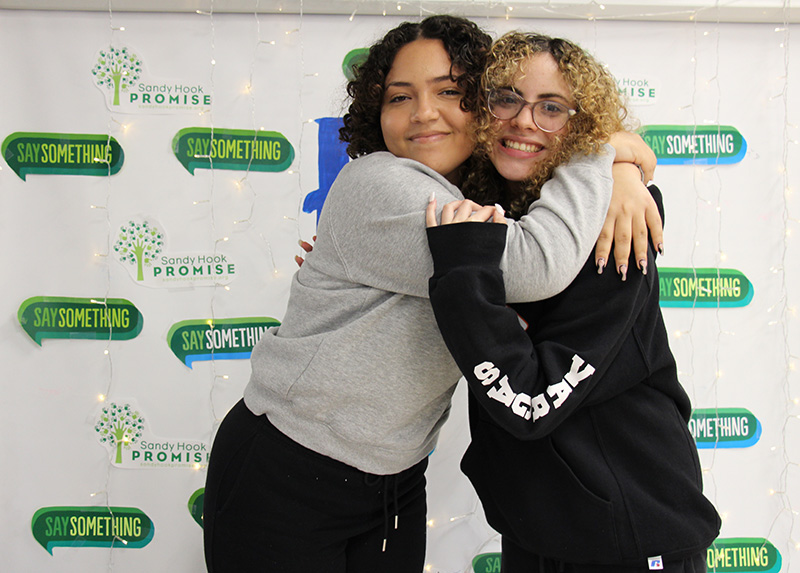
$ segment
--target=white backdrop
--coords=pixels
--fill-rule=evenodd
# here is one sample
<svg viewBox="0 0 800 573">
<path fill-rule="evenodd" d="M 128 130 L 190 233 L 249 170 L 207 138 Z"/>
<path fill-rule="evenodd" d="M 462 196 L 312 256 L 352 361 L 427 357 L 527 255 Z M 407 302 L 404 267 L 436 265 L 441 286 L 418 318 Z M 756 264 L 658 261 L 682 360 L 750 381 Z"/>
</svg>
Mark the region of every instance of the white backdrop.
<svg viewBox="0 0 800 573">
<path fill-rule="evenodd" d="M 324 141 L 323 127 L 343 112 L 343 60 L 351 50 L 366 47 L 404 17 L 50 12 L 0 10 L 0 140 L 4 140 L 0 173 L 1 265 L 5 270 L 0 327 L 2 365 L 0 570 L 7 571 L 202 571 L 202 530 L 192 509 L 204 483 L 206 454 L 218 422 L 240 396 L 249 375 L 248 341 L 283 315 L 299 239 L 313 236 L 317 217 L 305 201 L 323 197 L 330 167 L 320 168 L 320 156 L 335 160 L 341 152 Z M 800 508 L 797 352 L 796 297 L 800 283 L 797 245 L 798 133 L 798 48 L 789 41 L 797 25 L 482 19 L 476 21 L 494 35 L 516 28 L 570 37 L 605 61 L 631 97 L 631 110 L 643 126 L 672 126 L 653 145 L 665 145 L 656 180 L 664 192 L 667 213 L 666 234 L 662 296 L 684 295 L 663 309 L 683 381 L 698 411 L 691 425 L 699 443 L 707 493 L 724 517 L 721 539 L 708 564 L 719 571 L 800 571 L 796 510 Z M 485 524 L 472 489 L 457 468 L 468 438 L 463 387 L 430 465 L 428 572 L 471 572 L 473 557 L 499 550 L 497 537 Z M 126 257 L 120 230 L 131 223 L 156 229 L 141 281 Z M 678 159 L 670 151 L 704 129 L 743 136 L 732 148 Z M 97 74 L 113 59 L 108 46 L 123 50 L 131 65 L 116 105 L 112 85 L 97 86 Z M 235 156 L 262 131 L 269 132 L 256 160 L 236 163 Z M 212 135 L 231 144 L 216 154 L 209 169 L 201 147 Z M 711 269 L 699 292 L 687 290 L 694 269 Z M 494 560 L 484 558 L 475 573 L 494 570 Z M 173 141 L 183 129 L 187 135 L 176 153 Z M 101 320 L 107 304 L 116 323 Z M 113 144 L 116 155 L 105 157 L 105 144 Z M 188 160 L 202 164 L 190 172 Z"/>
</svg>

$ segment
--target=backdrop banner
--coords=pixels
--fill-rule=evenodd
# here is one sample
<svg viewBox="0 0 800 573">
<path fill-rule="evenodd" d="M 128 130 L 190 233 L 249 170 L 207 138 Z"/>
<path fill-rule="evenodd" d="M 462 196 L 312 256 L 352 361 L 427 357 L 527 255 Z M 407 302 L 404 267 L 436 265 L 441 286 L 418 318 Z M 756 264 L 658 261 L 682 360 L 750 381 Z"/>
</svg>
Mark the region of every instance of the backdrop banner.
<svg viewBox="0 0 800 573">
<path fill-rule="evenodd" d="M 404 16 L 392 6 L 391 16 L 341 15 L 0 11 L 0 216 L 1 268 L 5 269 L 0 327 L 5 415 L 0 417 L 2 570 L 12 572 L 203 572 L 202 499 L 210 446 L 220 420 L 241 396 L 250 374 L 250 351 L 266 329 L 283 320 L 300 240 L 311 240 L 331 182 L 348 159 L 338 138 L 348 70 L 386 30 L 427 13 Z M 475 20 L 495 37 L 514 28 L 574 39 L 608 65 L 628 101 L 634 125 L 659 157 L 656 179 L 666 201 L 665 255 L 659 258 L 662 305 L 680 375 L 695 408 L 690 425 L 702 463 L 705 491 L 723 517 L 722 535 L 708 551 L 709 571 L 799 571 L 800 437 L 796 299 L 800 289 L 796 192 L 800 186 L 800 87 L 798 42 L 788 42 L 797 25 L 491 18 Z M 460 386 L 429 468 L 427 573 L 499 572 L 499 536 L 487 525 L 474 491 L 458 467 L 469 439 L 465 388 Z"/>
</svg>

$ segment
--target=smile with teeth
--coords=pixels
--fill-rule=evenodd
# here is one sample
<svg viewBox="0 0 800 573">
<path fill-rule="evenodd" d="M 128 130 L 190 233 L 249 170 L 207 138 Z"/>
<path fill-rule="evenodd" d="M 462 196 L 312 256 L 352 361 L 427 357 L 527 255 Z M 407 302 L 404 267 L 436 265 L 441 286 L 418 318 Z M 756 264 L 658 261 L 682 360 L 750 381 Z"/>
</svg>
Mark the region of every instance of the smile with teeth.
<svg viewBox="0 0 800 573">
<path fill-rule="evenodd" d="M 530 144 L 516 141 L 508 140 L 503 140 L 501 144 L 505 147 L 529 153 L 535 153 L 540 151 L 544 149 L 544 147 L 540 145 L 532 143 Z"/>
</svg>

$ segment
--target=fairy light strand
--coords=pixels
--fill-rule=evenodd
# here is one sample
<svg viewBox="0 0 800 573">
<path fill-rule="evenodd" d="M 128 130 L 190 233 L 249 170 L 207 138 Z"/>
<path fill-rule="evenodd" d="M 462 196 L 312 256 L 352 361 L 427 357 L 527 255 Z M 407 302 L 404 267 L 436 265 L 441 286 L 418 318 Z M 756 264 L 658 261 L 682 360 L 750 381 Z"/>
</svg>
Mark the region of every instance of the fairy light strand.
<svg viewBox="0 0 800 573">
<path fill-rule="evenodd" d="M 106 177 L 106 196 L 102 209 L 104 214 L 106 227 L 106 239 L 105 252 L 101 257 L 105 276 L 106 290 L 102 301 L 97 301 L 98 304 L 103 304 L 106 310 L 111 288 L 111 273 L 108 255 L 111 251 L 112 234 L 111 215 L 109 207 L 109 201 L 112 190 L 111 166 L 108 162 L 108 171 Z M 113 331 L 112 321 L 109 321 L 109 334 L 103 354 L 108 370 L 108 377 L 105 392 L 97 396 L 97 402 L 104 403 L 113 393 L 114 367 L 113 358 L 109 349 Z M 105 471 L 103 492 L 106 509 L 113 518 L 114 514 L 111 498 L 111 482 L 113 467 L 110 457 L 105 455 Z M 114 27 L 111 0 L 108 0 L 109 46 L 113 46 L 117 32 L 124 32 L 124 27 Z M 112 123 L 120 124 L 114 117 L 113 111 L 109 108 L 107 124 L 107 146 L 110 145 L 112 127 Z M 112 543 L 108 551 L 107 571 L 112 572 L 114 565 L 114 544 Z M 90 497 L 94 497 L 93 493 Z"/>
<path fill-rule="evenodd" d="M 789 291 L 787 284 L 787 264 L 790 245 L 790 222 L 789 203 L 791 196 L 786 192 L 789 188 L 789 154 L 791 139 L 789 132 L 790 106 L 789 107 L 790 31 L 788 19 L 788 0 L 783 0 L 783 27 L 775 31 L 783 34 L 783 40 L 780 46 L 783 50 L 783 80 L 782 99 L 784 119 L 782 135 L 783 139 L 781 179 L 782 185 L 782 217 L 784 228 L 782 247 L 781 297 L 783 301 L 781 314 L 784 351 L 784 371 L 783 384 L 785 403 L 785 422 L 782 433 L 782 452 L 784 467 L 779 478 L 780 488 L 785 492 L 781 496 L 784 508 L 789 516 L 789 526 L 787 538 L 787 547 L 797 550 L 798 545 L 794 538 L 794 532 L 796 511 L 794 509 L 788 483 L 790 470 L 798 465 L 789 457 L 789 433 L 786 428 L 791 420 L 794 408 L 790 383 L 792 368 L 792 354 L 789 327 L 792 316 L 792 305 L 788 299 Z M 791 570 L 792 551 L 787 551 L 787 568 Z"/>
</svg>

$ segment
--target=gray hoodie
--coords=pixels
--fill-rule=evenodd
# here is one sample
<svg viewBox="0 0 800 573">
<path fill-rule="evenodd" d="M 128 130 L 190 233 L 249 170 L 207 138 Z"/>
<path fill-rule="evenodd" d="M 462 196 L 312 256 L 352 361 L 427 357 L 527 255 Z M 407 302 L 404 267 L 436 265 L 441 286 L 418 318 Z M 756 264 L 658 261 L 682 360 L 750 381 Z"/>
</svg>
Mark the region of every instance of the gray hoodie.
<svg viewBox="0 0 800 573">
<path fill-rule="evenodd" d="M 440 206 L 463 197 L 459 190 L 440 175 L 419 163 L 380 151 L 355 160 L 344 167 L 331 188 L 320 217 L 314 249 L 293 279 L 288 307 L 281 325 L 265 333 L 251 354 L 252 375 L 243 395 L 247 406 L 255 414 L 265 414 L 280 431 L 307 448 L 372 474 L 395 474 L 415 464 L 431 452 L 449 410 L 450 400 L 460 374 L 438 331 L 428 298 L 428 280 L 433 270 L 425 229 L 425 209 L 433 192 Z M 614 153 L 609 146 L 604 154 L 578 157 L 558 168 L 527 215 L 508 227 L 507 245 L 502 263 L 508 303 L 549 299 L 570 284 L 590 254 L 605 219 L 612 188 L 611 169 Z"/>
</svg>

